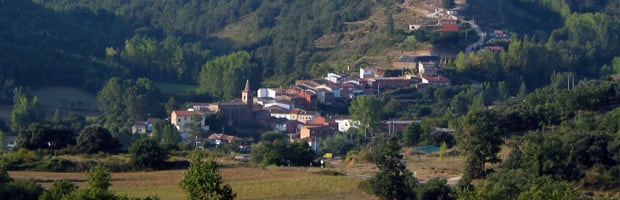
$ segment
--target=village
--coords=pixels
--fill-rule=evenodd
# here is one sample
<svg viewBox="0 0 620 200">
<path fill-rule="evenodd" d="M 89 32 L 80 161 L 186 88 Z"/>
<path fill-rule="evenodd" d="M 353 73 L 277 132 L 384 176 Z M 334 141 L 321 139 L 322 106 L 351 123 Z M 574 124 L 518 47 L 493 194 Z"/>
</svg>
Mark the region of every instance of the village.
<svg viewBox="0 0 620 200">
<path fill-rule="evenodd" d="M 304 141 L 314 150 L 318 152 L 321 148 L 319 143 L 322 139 L 347 132 L 351 128 L 359 128 L 359 123 L 347 115 L 336 115 L 324 109 L 334 105 L 345 105 L 358 96 L 372 96 L 382 98 L 391 98 L 385 95 L 387 91 L 411 88 L 421 91 L 428 88 L 449 87 L 453 82 L 443 74 L 442 66 L 452 55 L 446 55 L 429 50 L 426 54 L 420 55 L 403 54 L 391 62 L 391 66 L 361 67 L 357 70 L 351 70 L 346 73 L 338 72 L 329 72 L 322 79 L 304 80 L 296 80 L 291 87 L 261 88 L 252 92 L 251 82 L 247 79 L 245 86 L 239 97 L 227 102 L 185 102 L 185 109 L 173 111 L 166 120 L 176 127 L 184 141 L 196 148 L 217 148 L 224 144 L 237 144 L 238 152 L 249 152 L 251 141 L 246 138 L 256 136 L 267 131 L 279 131 L 288 135 L 291 142 Z M 478 33 L 479 40 L 467 47 L 464 51 L 491 51 L 500 52 L 504 50 L 503 46 L 495 45 L 499 41 L 508 42 L 509 35 L 501 30 L 491 29 L 481 30 L 474 21 L 461 19 L 458 13 L 466 8 L 466 1 L 455 1 L 454 9 L 443 9 L 439 1 L 427 1 L 424 8 L 415 8 L 427 13 L 425 17 L 437 23 L 417 24 L 409 24 L 408 31 L 415 31 L 424 27 L 432 27 L 440 33 L 459 32 L 466 23 Z M 385 131 L 391 134 L 401 133 L 410 123 L 420 123 L 420 119 L 396 119 L 383 122 Z M 154 121 L 159 119 L 147 119 L 149 120 L 136 122 L 132 128 L 133 133 L 151 133 Z M 218 130 L 211 128 L 206 119 L 210 114 L 222 114 L 224 121 L 222 128 Z M 204 137 L 191 134 L 195 121 L 199 121 Z M 435 127 L 435 130 L 450 133 L 455 131 L 446 127 Z"/>
<path fill-rule="evenodd" d="M 320 140 L 340 133 L 345 133 L 351 128 L 357 128 L 359 123 L 355 121 L 349 116 L 332 116 L 319 109 L 319 105 L 345 104 L 355 98 L 361 96 L 374 96 L 379 97 L 386 91 L 407 88 L 414 88 L 421 90 L 431 87 L 445 87 L 451 84 L 450 79 L 442 75 L 440 67 L 439 57 L 426 55 L 424 56 L 405 56 L 393 63 L 393 68 L 400 68 L 403 72 L 400 76 L 392 77 L 384 77 L 385 72 L 379 69 L 361 68 L 357 74 L 328 73 L 324 79 L 310 80 L 296 80 L 295 85 L 288 88 L 261 88 L 256 91 L 251 91 L 250 80 L 246 81 L 245 89 L 240 92 L 240 97 L 228 102 L 188 102 L 184 110 L 174 110 L 166 120 L 175 126 L 186 143 L 191 143 L 196 148 L 216 148 L 221 144 L 227 144 L 232 143 L 239 144 L 238 150 L 247 152 L 249 147 L 248 142 L 243 138 L 230 133 L 247 136 L 251 134 L 260 135 L 256 130 L 265 131 L 277 130 L 288 135 L 291 142 L 296 141 L 305 141 L 315 152 L 320 150 Z M 421 122 L 417 119 L 393 120 L 383 122 L 385 129 L 391 134 L 396 134 L 402 132 L 408 124 Z M 206 121 L 207 115 L 219 113 L 225 118 L 224 127 L 237 127 L 236 130 L 213 130 Z M 132 128 L 132 132 L 147 134 L 152 133 L 153 123 L 158 119 L 150 119 L 146 121 L 136 122 Z M 201 138 L 191 134 L 197 116 L 200 120 L 201 132 L 210 133 L 207 137 Z M 259 129 L 238 128 L 251 126 Z M 415 74 L 405 73 L 413 70 Z"/>
</svg>

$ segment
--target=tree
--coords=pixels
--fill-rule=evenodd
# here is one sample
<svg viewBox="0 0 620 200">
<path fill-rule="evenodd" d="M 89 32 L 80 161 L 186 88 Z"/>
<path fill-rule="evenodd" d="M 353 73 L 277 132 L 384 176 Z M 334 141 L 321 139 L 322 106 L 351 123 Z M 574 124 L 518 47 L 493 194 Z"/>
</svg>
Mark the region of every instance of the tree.
<svg viewBox="0 0 620 200">
<path fill-rule="evenodd" d="M 90 154 L 101 152 L 111 153 L 115 153 L 120 151 L 121 145 L 118 140 L 112 136 L 108 130 L 100 126 L 90 126 L 81 131 L 77 139 L 77 146 L 80 150 L 82 152 Z"/>
<path fill-rule="evenodd" d="M 426 183 L 419 186 L 416 190 L 416 195 L 418 200 L 432 200 L 436 199 L 449 200 L 456 200 L 456 194 L 454 190 L 450 186 L 446 185 L 447 181 L 443 179 L 436 178 L 430 180 Z"/>
<path fill-rule="evenodd" d="M 30 98 L 26 97 L 21 91 L 21 88 L 15 88 L 13 97 L 14 105 L 10 115 L 10 126 L 11 130 L 15 133 L 19 133 L 23 129 L 27 128 L 31 123 L 36 123 L 43 122 L 45 118 L 43 111 L 40 106 L 38 97 Z"/>
<path fill-rule="evenodd" d="M 257 64 L 253 62 L 250 53 L 243 51 L 235 52 L 228 55 L 222 56 L 206 63 L 203 67 L 200 73 L 200 91 L 208 93 L 210 96 L 222 99 L 229 100 L 236 96 L 244 87 L 245 80 L 250 80 L 251 83 L 260 83 L 261 78 Z"/>
<path fill-rule="evenodd" d="M 4 132 L 0 128 L 0 153 L 5 153 L 7 150 L 6 142 L 6 138 L 5 138 L 6 136 Z M 0 123 L 2 123 L 1 120 Z"/>
<path fill-rule="evenodd" d="M 89 170 L 87 173 L 87 181 L 90 187 L 104 190 L 108 190 L 109 186 L 111 186 L 110 179 L 111 181 L 111 175 L 108 169 L 101 165 L 97 165 Z"/>
<path fill-rule="evenodd" d="M 346 134 L 342 133 L 338 133 L 334 135 L 326 138 L 321 141 L 321 151 L 327 153 L 332 153 L 335 155 L 344 155 L 352 149 L 356 147 L 352 140 L 348 139 Z"/>
<path fill-rule="evenodd" d="M 202 200 L 206 199 L 221 200 L 235 199 L 236 195 L 228 184 L 222 185 L 222 179 L 216 163 L 212 157 L 206 162 L 202 162 L 199 154 L 194 154 L 188 170 L 183 175 L 180 184 L 186 194 L 186 199 L 191 200 Z"/>
<path fill-rule="evenodd" d="M 454 8 L 455 4 L 454 0 L 442 0 L 442 4 L 443 8 L 450 9 Z"/>
<path fill-rule="evenodd" d="M 218 131 L 223 129 L 226 123 L 226 120 L 224 116 L 221 112 L 217 112 L 215 113 L 208 113 L 205 119 L 205 124 L 207 124 L 208 125 L 210 130 Z"/>
<path fill-rule="evenodd" d="M 67 196 L 74 191 L 78 189 L 78 187 L 73 183 L 67 180 L 63 180 L 59 181 L 55 181 L 50 189 L 46 191 L 41 195 L 39 199 L 42 200 L 60 200 Z"/>
<path fill-rule="evenodd" d="M 405 145 L 413 146 L 417 145 L 420 141 L 420 137 L 422 134 L 422 130 L 420 124 L 415 122 L 408 125 L 407 126 L 404 131 L 401 140 Z"/>
<path fill-rule="evenodd" d="M 402 155 L 398 153 L 398 145 L 393 142 L 391 142 L 381 150 L 381 156 L 378 157 L 376 164 L 380 171 L 370 180 L 370 188 L 373 193 L 383 199 L 406 199 L 416 196 L 414 191 L 417 186 L 417 182 L 411 173 L 401 161 Z"/>
<path fill-rule="evenodd" d="M 145 78 L 140 78 L 136 80 L 128 79 L 122 79 L 114 77 L 109 79 L 101 90 L 97 94 L 97 100 L 100 108 L 103 113 L 100 120 L 105 128 L 111 131 L 116 137 L 120 137 L 123 133 L 129 134 L 130 127 L 134 121 L 143 120 L 152 115 L 164 115 L 158 100 L 161 96 L 159 91 L 155 86 L 153 82 Z"/>
<path fill-rule="evenodd" d="M 74 133 L 70 130 L 66 128 L 62 127 L 55 127 L 53 128 L 48 125 L 43 125 L 36 123 L 30 125 L 27 129 L 23 129 L 19 132 L 18 137 L 18 147 L 32 150 L 39 149 L 61 149 L 67 147 L 67 146 L 76 144 Z"/>
<path fill-rule="evenodd" d="M 173 113 L 172 112 L 176 109 L 177 109 L 178 106 L 175 98 L 174 97 L 170 97 L 165 105 L 165 109 L 167 114 Z"/>
<path fill-rule="evenodd" d="M 279 140 L 285 140 L 287 137 L 284 133 L 276 130 L 272 131 L 269 131 L 262 133 L 260 137 L 261 141 L 274 142 L 272 141 Z"/>
<path fill-rule="evenodd" d="M 166 161 L 168 158 L 168 152 L 163 148 L 155 141 L 149 138 L 143 138 L 133 143 L 129 150 L 131 155 L 131 159 L 135 166 L 142 169 L 148 168 L 149 169 L 162 169 L 166 166 Z"/>
<path fill-rule="evenodd" d="M 115 200 L 119 198 L 107 189 L 110 185 L 111 175 L 108 169 L 101 165 L 98 165 L 88 170 L 87 175 L 87 182 L 90 188 L 76 190 L 71 193 L 67 195 L 62 199 L 80 199 Z"/>
<path fill-rule="evenodd" d="M 202 128 L 203 120 L 203 116 L 200 116 L 196 114 L 193 114 L 191 118 L 192 121 L 185 124 L 184 123 L 185 128 L 189 127 L 190 129 L 190 135 L 193 137 L 198 138 L 202 138 L 204 133 L 203 129 Z"/>
<path fill-rule="evenodd" d="M 169 150 L 177 148 L 182 139 L 175 126 L 164 120 L 156 120 L 153 125 L 153 130 L 151 138 L 156 141 L 163 147 L 164 147 Z"/>
<path fill-rule="evenodd" d="M 22 200 L 37 199 L 43 192 L 43 187 L 31 180 L 13 180 L 9 175 L 4 165 L 0 165 L 0 199 L 7 200 Z"/>
<path fill-rule="evenodd" d="M 357 122 L 360 126 L 366 130 L 375 128 L 379 127 L 382 114 L 382 107 L 380 101 L 374 97 L 370 96 L 361 96 L 354 99 L 351 103 L 349 110 L 353 121 Z"/>
<path fill-rule="evenodd" d="M 463 149 L 467 155 L 465 174 L 466 178 L 481 178 L 486 174 L 485 165 L 487 162 L 495 163 L 500 161 L 496 154 L 499 152 L 502 141 L 500 137 L 500 131 L 496 122 L 499 117 L 494 111 L 473 111 L 475 112 L 470 112 L 463 118 L 463 130 L 464 132 L 462 141 Z"/>
</svg>

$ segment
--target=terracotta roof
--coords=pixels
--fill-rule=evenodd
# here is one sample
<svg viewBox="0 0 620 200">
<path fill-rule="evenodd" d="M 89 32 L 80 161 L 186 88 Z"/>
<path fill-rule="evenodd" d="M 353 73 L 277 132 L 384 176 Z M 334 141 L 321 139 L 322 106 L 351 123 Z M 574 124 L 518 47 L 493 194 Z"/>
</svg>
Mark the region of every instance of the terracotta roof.
<svg viewBox="0 0 620 200">
<path fill-rule="evenodd" d="M 293 109 L 292 111 L 291 109 L 291 114 L 298 114 L 302 112 L 302 110 L 300 109 Z"/>
<path fill-rule="evenodd" d="M 458 24 L 443 24 L 441 27 L 441 31 L 443 32 L 458 31 L 460 30 L 460 28 Z"/>
<path fill-rule="evenodd" d="M 429 83 L 438 82 L 450 82 L 451 80 L 445 77 L 441 76 L 423 76 L 422 78 L 427 80 Z"/>
</svg>

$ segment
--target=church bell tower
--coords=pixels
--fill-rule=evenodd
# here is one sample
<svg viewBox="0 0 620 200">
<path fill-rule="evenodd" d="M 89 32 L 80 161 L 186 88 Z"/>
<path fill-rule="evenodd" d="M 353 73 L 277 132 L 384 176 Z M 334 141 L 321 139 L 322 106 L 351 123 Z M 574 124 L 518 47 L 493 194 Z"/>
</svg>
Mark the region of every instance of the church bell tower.
<svg viewBox="0 0 620 200">
<path fill-rule="evenodd" d="M 253 103 L 253 99 L 252 92 L 250 88 L 250 81 L 248 80 L 246 80 L 245 88 L 242 92 L 242 102 L 251 106 Z"/>
</svg>

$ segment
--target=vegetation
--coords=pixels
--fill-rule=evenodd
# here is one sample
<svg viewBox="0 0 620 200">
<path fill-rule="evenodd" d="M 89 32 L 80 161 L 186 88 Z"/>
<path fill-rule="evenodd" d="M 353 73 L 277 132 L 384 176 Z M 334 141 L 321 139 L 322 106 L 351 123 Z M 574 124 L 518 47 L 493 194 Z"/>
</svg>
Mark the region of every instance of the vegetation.
<svg viewBox="0 0 620 200">
<path fill-rule="evenodd" d="M 307 166 L 312 164 L 315 157 L 315 153 L 307 143 L 302 141 L 289 143 L 284 135 L 285 134 L 274 132 L 266 132 L 261 135 L 262 140 L 252 147 L 252 161 L 258 164 L 266 165 L 295 166 Z"/>
<path fill-rule="evenodd" d="M 12 112 L 4 112 L 8 127 L 0 120 L 2 136 L 19 136 L 18 150 L 0 156 L 1 165 L 9 169 L 78 170 L 89 166 L 62 156 L 81 153 L 94 159 L 126 151 L 128 146 L 132 163 L 119 161 L 115 169 L 165 168 L 168 151 L 183 156 L 183 145 L 176 129 L 164 121 L 155 122 L 151 139 L 140 139 L 141 135 L 131 133 L 130 127 L 135 122 L 168 115 L 171 110 L 180 108 L 177 102 L 232 99 L 242 89 L 245 80 L 250 80 L 253 91 L 266 80 L 277 85 L 286 85 L 297 79 L 314 78 L 327 72 L 373 65 L 372 59 L 393 60 L 392 51 L 409 51 L 421 46 L 461 45 L 473 41 L 473 30 L 465 25 L 462 32 L 437 33 L 430 27 L 407 33 L 398 25 L 411 22 L 401 17 L 406 9 L 400 0 L 367 1 L 351 0 L 283 1 L 144 1 L 33 0 L 29 1 L 0 1 L 0 11 L 7 20 L 0 34 L 0 102 L 12 104 Z M 425 185 L 419 185 L 400 161 L 400 146 L 441 145 L 440 159 L 447 151 L 465 156 L 464 176 L 456 190 L 459 198 L 560 199 L 595 198 L 601 190 L 615 192 L 620 184 L 619 132 L 620 64 L 620 38 L 620 1 L 524 0 L 495 1 L 487 0 L 469 0 L 464 15 L 486 29 L 501 29 L 510 34 L 510 38 L 494 38 L 491 44 L 505 47 L 502 52 L 484 51 L 457 54 L 453 60 L 442 60 L 444 74 L 453 80 L 451 87 L 418 89 L 410 88 L 382 93 L 384 99 L 366 96 L 352 100 L 348 111 L 360 127 L 347 133 L 323 138 L 321 151 L 354 157 L 376 163 L 380 171 L 361 187 L 385 199 L 419 198 L 455 198 L 454 191 L 442 180 L 431 180 Z M 304 142 L 289 142 L 284 134 L 268 131 L 252 149 L 252 161 L 257 164 L 306 166 L 316 160 L 316 153 Z M 30 96 L 30 89 L 48 85 L 59 86 L 77 86 L 97 96 L 101 116 L 94 119 L 52 108 L 50 113 L 39 97 Z M 0 186 L 2 198 L 35 198 L 43 193 L 44 198 L 84 198 L 117 199 L 106 184 L 91 183 L 89 189 L 79 189 L 67 183 L 59 183 L 47 192 L 31 181 L 12 180 L 3 176 Z M 185 183 L 191 198 L 217 193 L 228 199 L 234 196 L 230 188 L 224 187 L 215 162 L 202 163 L 198 161 L 191 166 L 206 169 L 216 187 L 204 191 Z M 402 134 L 385 136 L 381 121 L 391 119 L 418 119 L 422 122 L 409 125 Z M 222 115 L 212 114 L 205 119 L 213 130 L 219 130 L 226 125 Z M 157 82 L 198 86 L 176 89 L 183 92 L 163 92 Z M 356 49 L 343 61 L 334 62 L 329 60 L 338 57 L 334 52 L 348 48 Z M 327 113 L 347 113 L 343 106 L 320 106 Z M 97 168 L 100 183 L 109 182 L 109 173 Z M 193 136 L 203 136 L 198 123 L 194 122 Z M 509 157 L 498 155 L 502 148 L 510 149 Z M 454 1 L 443 0 L 443 7 L 454 7 Z M 436 131 L 447 126 L 455 132 Z M 333 37 L 333 45 L 321 44 Z M 584 191 L 594 191 L 594 195 L 583 195 Z M 124 155 L 112 155 L 122 161 Z"/>
<path fill-rule="evenodd" d="M 136 167 L 145 169 L 164 169 L 166 165 L 166 161 L 168 158 L 168 153 L 165 148 L 161 147 L 156 141 L 149 138 L 146 138 L 135 141 L 129 149 L 131 156 L 132 161 Z"/>
<path fill-rule="evenodd" d="M 98 126 L 90 126 L 81 131 L 77 138 L 77 146 L 81 152 L 92 154 L 100 152 L 104 152 L 111 153 L 119 152 L 122 148 L 117 138 L 112 137 L 111 133 L 106 129 L 102 127 Z"/>
<path fill-rule="evenodd" d="M 201 161 L 201 157 L 197 154 L 193 156 L 189 169 L 185 173 L 182 178 L 180 184 L 186 194 L 186 199 L 190 200 L 201 199 L 228 200 L 234 199 L 236 195 L 228 184 L 222 185 L 222 178 L 218 169 L 217 164 L 212 158 L 205 163 Z"/>
</svg>

